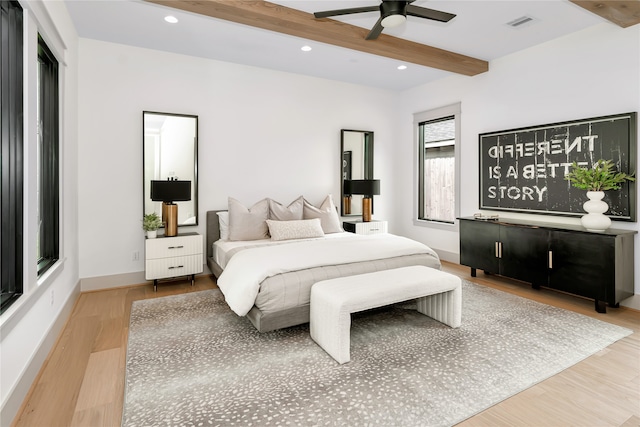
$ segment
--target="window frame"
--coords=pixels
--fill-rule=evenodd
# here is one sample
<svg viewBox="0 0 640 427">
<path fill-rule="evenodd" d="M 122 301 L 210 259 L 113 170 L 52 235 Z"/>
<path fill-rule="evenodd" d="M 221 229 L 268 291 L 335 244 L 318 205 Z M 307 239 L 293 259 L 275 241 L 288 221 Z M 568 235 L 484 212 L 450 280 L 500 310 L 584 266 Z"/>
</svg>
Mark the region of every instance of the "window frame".
<svg viewBox="0 0 640 427">
<path fill-rule="evenodd" d="M 37 135 L 39 158 L 37 168 L 40 193 L 38 199 L 38 209 L 43 226 L 37 233 L 38 245 L 40 254 L 37 260 L 37 275 L 39 279 L 60 259 L 60 123 L 59 62 L 40 34 L 38 34 L 38 125 Z"/>
<path fill-rule="evenodd" d="M 461 133 L 461 104 L 457 103 L 446 106 L 417 113 L 414 114 L 413 126 L 414 142 L 414 200 L 413 219 L 414 225 L 451 231 L 457 231 L 458 227 L 460 212 L 460 157 L 461 151 L 460 147 Z M 420 218 L 420 208 L 424 193 L 423 186 L 424 182 L 424 178 L 421 174 L 424 148 L 421 141 L 420 134 L 420 126 L 422 123 L 446 118 L 448 117 L 454 117 L 455 121 L 454 156 L 455 169 L 454 198 L 454 214 L 455 218 L 453 223 Z"/>
<path fill-rule="evenodd" d="M 2 136 L 2 199 L 0 205 L 2 210 L 0 254 L 1 262 L 1 282 L 0 315 L 4 312 L 24 294 L 23 260 L 24 236 L 24 127 L 23 117 L 25 113 L 24 108 L 24 10 L 17 1 L 10 2 L 2 2 L 1 7 L 2 31 L 2 40 L 9 40 L 9 46 L 3 46 L 0 62 L 0 69 L 2 88 L 0 132 Z"/>
</svg>

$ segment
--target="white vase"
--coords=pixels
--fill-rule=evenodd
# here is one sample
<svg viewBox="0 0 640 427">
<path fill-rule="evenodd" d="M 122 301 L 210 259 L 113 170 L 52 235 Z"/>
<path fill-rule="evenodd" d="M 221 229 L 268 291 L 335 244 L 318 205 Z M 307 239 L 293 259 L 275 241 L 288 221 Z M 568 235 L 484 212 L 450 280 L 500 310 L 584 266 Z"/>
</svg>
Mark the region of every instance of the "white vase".
<svg viewBox="0 0 640 427">
<path fill-rule="evenodd" d="M 590 199 L 583 204 L 583 208 L 587 213 L 587 215 L 582 216 L 581 221 L 582 224 L 587 230 L 597 232 L 602 232 L 611 226 L 611 219 L 604 214 L 609 208 L 606 202 L 603 201 L 604 193 L 603 191 L 588 191 L 586 196 Z"/>
<path fill-rule="evenodd" d="M 152 239 L 157 237 L 157 230 L 149 230 L 146 232 L 147 238 Z"/>
</svg>

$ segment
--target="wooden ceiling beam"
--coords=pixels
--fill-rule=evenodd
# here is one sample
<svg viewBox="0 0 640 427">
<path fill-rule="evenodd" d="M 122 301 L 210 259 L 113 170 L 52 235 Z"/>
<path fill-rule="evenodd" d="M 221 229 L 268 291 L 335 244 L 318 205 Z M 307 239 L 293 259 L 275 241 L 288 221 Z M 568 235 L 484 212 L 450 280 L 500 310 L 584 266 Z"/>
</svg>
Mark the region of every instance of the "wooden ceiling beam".
<svg viewBox="0 0 640 427">
<path fill-rule="evenodd" d="M 627 0 L 623 1 L 613 0 L 569 0 L 573 3 L 623 28 L 626 28 L 640 23 L 640 0 Z"/>
<path fill-rule="evenodd" d="M 464 75 L 471 76 L 488 71 L 488 62 L 467 56 L 410 41 L 382 34 L 375 40 L 364 40 L 370 30 L 329 19 L 315 19 L 313 14 L 260 0 L 144 0 L 148 2 L 202 15 L 303 38 L 376 55 Z"/>
</svg>

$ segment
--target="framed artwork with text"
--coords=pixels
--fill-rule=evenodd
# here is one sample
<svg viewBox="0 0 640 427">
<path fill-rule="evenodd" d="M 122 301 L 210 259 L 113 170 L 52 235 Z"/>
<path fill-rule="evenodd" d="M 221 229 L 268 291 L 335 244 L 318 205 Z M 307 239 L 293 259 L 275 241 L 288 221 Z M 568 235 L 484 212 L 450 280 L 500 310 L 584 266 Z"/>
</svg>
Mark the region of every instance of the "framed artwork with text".
<svg viewBox="0 0 640 427">
<path fill-rule="evenodd" d="M 612 160 L 617 170 L 633 175 L 636 171 L 637 113 L 629 113 L 479 134 L 480 164 L 480 209 L 499 210 L 571 216 L 581 216 L 585 214 L 582 205 L 587 200 L 585 191 L 574 187 L 565 178 L 573 161 L 582 166 L 591 166 L 600 159 Z M 615 220 L 636 221 L 636 193 L 635 182 L 625 182 L 620 190 L 605 192 L 604 200 L 610 207 L 606 214 Z"/>
</svg>

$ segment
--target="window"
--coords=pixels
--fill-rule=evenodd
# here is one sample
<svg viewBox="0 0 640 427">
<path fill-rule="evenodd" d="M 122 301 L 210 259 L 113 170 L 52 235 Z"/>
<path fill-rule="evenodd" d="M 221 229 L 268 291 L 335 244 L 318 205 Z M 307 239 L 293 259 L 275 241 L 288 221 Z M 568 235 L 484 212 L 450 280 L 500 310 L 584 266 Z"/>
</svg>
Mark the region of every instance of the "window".
<svg viewBox="0 0 640 427">
<path fill-rule="evenodd" d="M 456 150 L 459 125 L 459 105 L 457 105 L 415 115 L 415 120 L 418 145 L 418 191 L 417 216 L 419 220 L 448 224 L 454 224 L 457 216 L 457 184 L 457 155 Z"/>
<path fill-rule="evenodd" d="M 39 204 L 37 214 L 38 227 L 37 238 L 38 277 L 47 271 L 59 258 L 59 135 L 58 90 L 58 62 L 40 36 L 38 42 L 38 145 L 37 153 L 38 171 L 37 188 Z"/>
<path fill-rule="evenodd" d="M 0 209 L 2 213 L 0 231 L 1 288 L 0 301 L 0 314 L 4 311 L 23 294 L 23 122 L 23 18 L 22 9 L 16 1 L 1 1 L 0 5 L 1 23 L 0 27 L 1 37 L 0 60 L 0 114 L 1 156 L 1 186 Z"/>
</svg>

